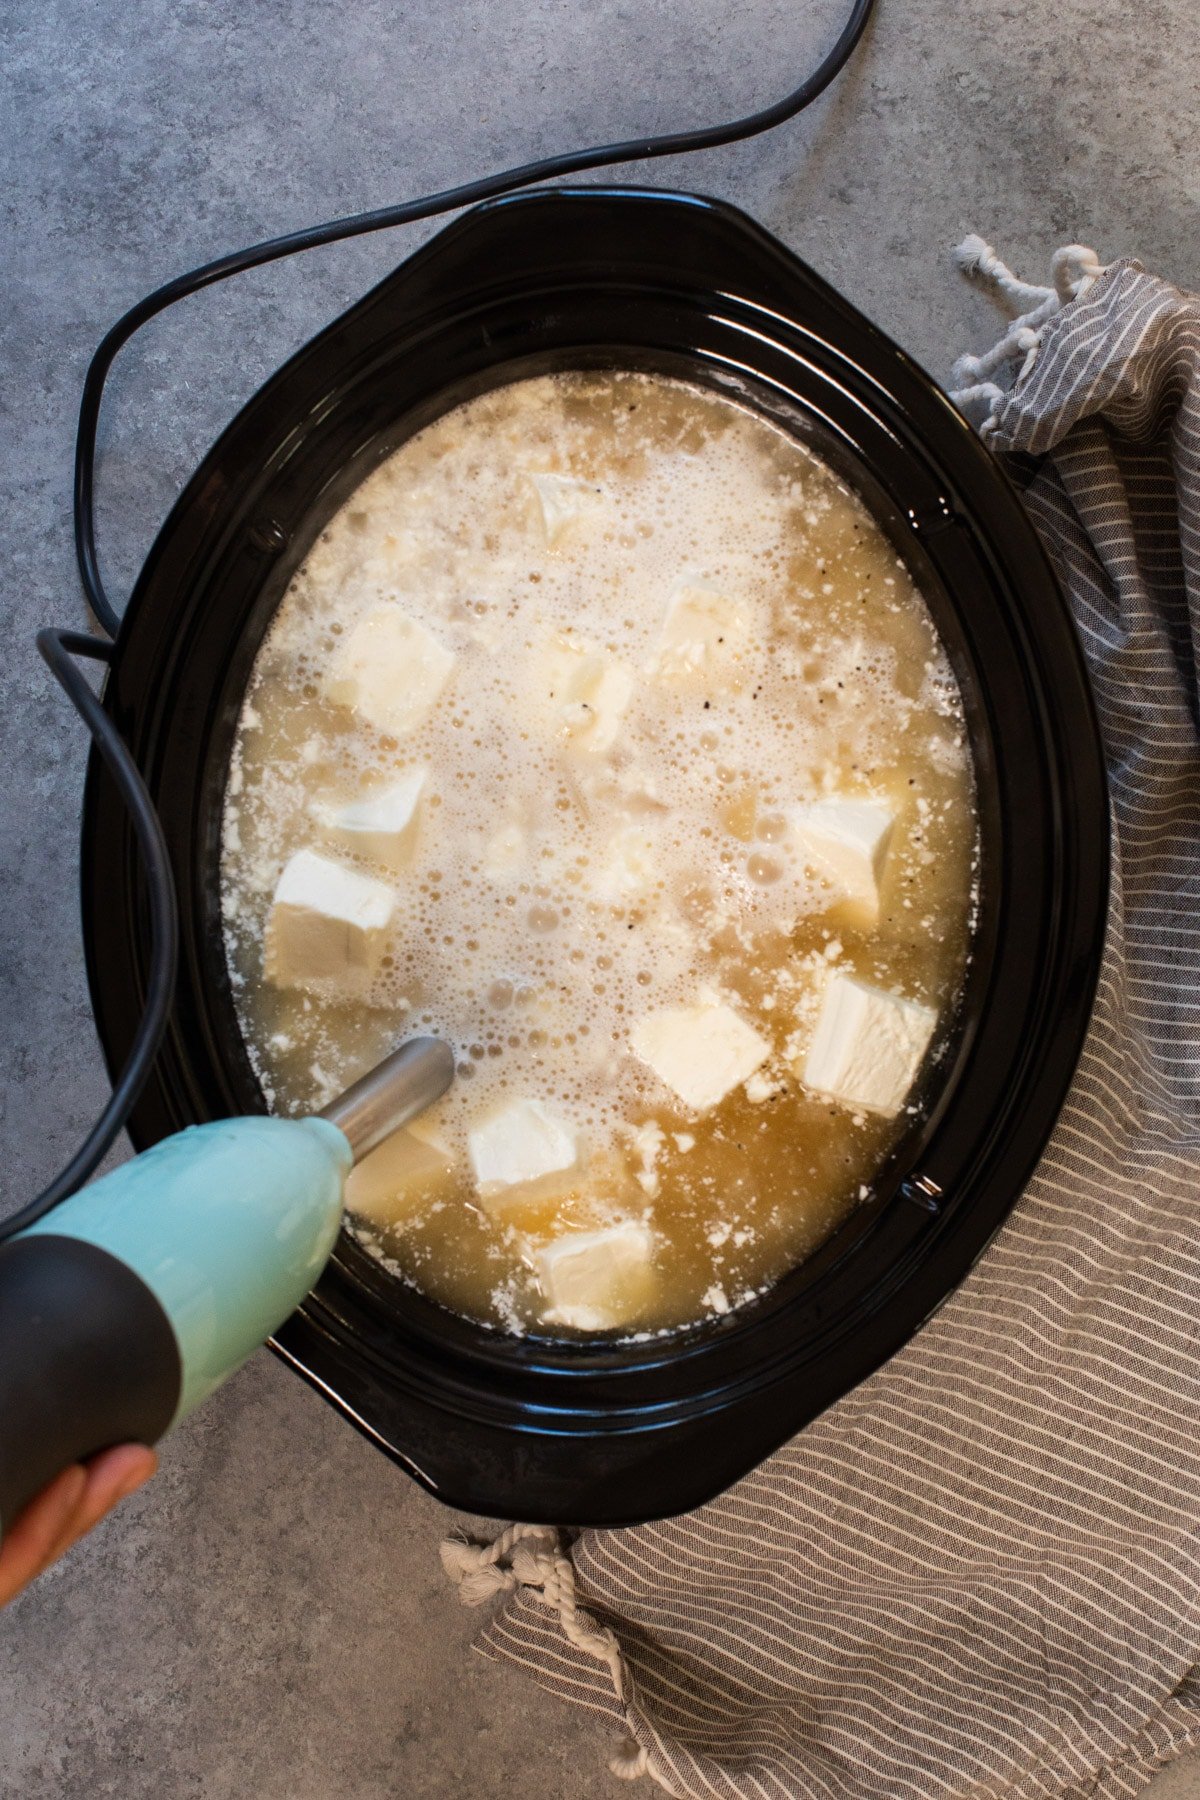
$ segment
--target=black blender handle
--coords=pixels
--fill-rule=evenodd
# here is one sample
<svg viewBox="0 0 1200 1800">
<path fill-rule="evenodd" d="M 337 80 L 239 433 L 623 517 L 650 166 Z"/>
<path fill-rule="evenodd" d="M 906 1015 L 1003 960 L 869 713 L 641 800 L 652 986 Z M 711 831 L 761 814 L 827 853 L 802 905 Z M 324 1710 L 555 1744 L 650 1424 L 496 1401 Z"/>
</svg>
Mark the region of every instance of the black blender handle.
<svg viewBox="0 0 1200 1800">
<path fill-rule="evenodd" d="M 132 1268 L 104 1250 L 71 1236 L 33 1233 L 0 1244 L 0 1540 L 26 1506 L 61 1470 L 122 1442 L 155 1443 L 168 1429 L 178 1404 L 182 1373 L 176 1336 L 158 1300 Z"/>
</svg>

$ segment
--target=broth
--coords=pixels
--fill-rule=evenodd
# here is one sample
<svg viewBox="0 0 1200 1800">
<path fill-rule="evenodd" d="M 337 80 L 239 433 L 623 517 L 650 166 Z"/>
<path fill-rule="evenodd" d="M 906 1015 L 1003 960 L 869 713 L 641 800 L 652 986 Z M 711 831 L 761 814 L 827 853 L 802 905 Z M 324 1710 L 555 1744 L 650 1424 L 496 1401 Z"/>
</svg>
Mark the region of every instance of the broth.
<svg viewBox="0 0 1200 1800">
<path fill-rule="evenodd" d="M 224 809 L 222 895 L 227 954 L 241 1030 L 270 1107 L 289 1114 L 314 1110 L 410 1035 L 436 1031 L 456 1048 L 456 1084 L 430 1116 L 367 1159 L 349 1183 L 353 1229 L 393 1269 L 447 1306 L 502 1329 L 551 1333 L 666 1330 L 741 1305 L 818 1246 L 860 1200 L 917 1111 L 921 1078 L 943 1048 L 969 953 L 977 843 L 973 783 L 960 697 L 927 609 L 897 554 L 856 496 L 813 452 L 735 401 L 664 377 L 605 372 L 518 381 L 459 407 L 406 442 L 340 509 L 292 581 L 256 661 L 239 723 Z"/>
</svg>

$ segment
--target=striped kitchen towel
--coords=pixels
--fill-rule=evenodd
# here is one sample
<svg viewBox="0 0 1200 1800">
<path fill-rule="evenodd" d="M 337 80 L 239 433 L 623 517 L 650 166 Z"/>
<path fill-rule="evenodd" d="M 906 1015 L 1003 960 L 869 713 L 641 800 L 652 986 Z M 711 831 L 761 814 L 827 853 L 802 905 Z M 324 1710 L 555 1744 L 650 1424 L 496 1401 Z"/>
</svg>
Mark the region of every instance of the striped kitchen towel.
<svg viewBox="0 0 1200 1800">
<path fill-rule="evenodd" d="M 1115 828 L 1112 909 L 1094 1019 L 1069 1101 L 1026 1195 L 952 1301 L 890 1363 L 732 1490 L 690 1516 L 639 1528 L 585 1533 L 569 1548 L 550 1531 L 513 1526 L 493 1547 L 447 1544 L 443 1559 L 468 1600 L 507 1592 L 479 1647 L 526 1669 L 545 1689 L 608 1718 L 625 1736 L 614 1770 L 697 1800 L 882 1800 L 1131 1794 L 1200 1736 L 1200 710 L 1200 302 L 1124 260 L 1104 270 L 1078 246 L 1058 253 L 1052 290 L 1018 283 L 980 240 L 967 240 L 959 259 L 1018 316 L 994 353 L 959 364 L 959 402 L 1011 466 L 1072 603 L 1102 713 Z"/>
</svg>

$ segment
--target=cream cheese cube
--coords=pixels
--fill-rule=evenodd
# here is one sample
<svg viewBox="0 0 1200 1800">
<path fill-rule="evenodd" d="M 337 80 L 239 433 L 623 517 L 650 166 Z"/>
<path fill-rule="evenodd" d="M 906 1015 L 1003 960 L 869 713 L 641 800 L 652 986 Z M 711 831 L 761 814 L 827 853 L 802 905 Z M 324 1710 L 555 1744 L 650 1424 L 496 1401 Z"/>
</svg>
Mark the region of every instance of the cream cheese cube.
<svg viewBox="0 0 1200 1800">
<path fill-rule="evenodd" d="M 936 1028 L 937 1014 L 931 1008 L 837 972 L 827 978 L 820 1012 L 801 1075 L 805 1086 L 846 1106 L 894 1118 L 905 1105 Z"/>
<path fill-rule="evenodd" d="M 341 847 L 397 870 L 411 859 L 419 802 L 428 779 L 428 770 L 414 767 L 388 786 L 341 805 L 318 803 L 313 806 L 314 817 Z"/>
<path fill-rule="evenodd" d="M 561 731 L 575 747 L 597 756 L 610 750 L 614 742 L 635 687 L 632 673 L 624 664 L 588 641 L 573 634 L 560 634 L 549 644 L 539 660 L 538 681 Z"/>
<path fill-rule="evenodd" d="M 703 1000 L 695 1006 L 661 1009 L 640 1019 L 629 1036 L 632 1050 L 689 1108 L 700 1113 L 709 1110 L 750 1077 L 768 1057 L 771 1046 L 730 1007 L 718 1001 Z"/>
<path fill-rule="evenodd" d="M 705 585 L 680 583 L 669 598 L 660 633 L 655 671 L 661 678 L 678 679 L 711 674 L 723 663 L 734 659 L 744 644 L 747 634 L 747 620 L 734 601 Z"/>
<path fill-rule="evenodd" d="M 409 616 L 398 604 L 388 602 L 374 608 L 358 621 L 334 654 L 325 685 L 329 698 L 353 711 L 388 736 L 401 737 L 420 729 L 442 693 L 457 659 L 418 621 Z"/>
<path fill-rule="evenodd" d="M 501 881 L 510 878 L 522 869 L 527 857 L 527 836 L 522 826 L 513 821 L 498 828 L 487 839 L 483 847 L 482 864 L 484 873 L 492 880 Z"/>
<path fill-rule="evenodd" d="M 879 912 L 879 884 L 894 823 L 893 811 L 878 801 L 836 798 L 791 808 L 787 815 L 791 838 L 809 865 L 829 881 L 839 897 L 853 902 L 867 923 L 875 923 Z"/>
<path fill-rule="evenodd" d="M 377 1225 L 394 1225 L 413 1215 L 418 1209 L 450 1193 L 456 1178 L 455 1158 L 445 1147 L 406 1128 L 393 1133 L 350 1172 L 345 1189 L 346 1206 L 353 1214 Z"/>
<path fill-rule="evenodd" d="M 395 908 L 394 891 L 383 881 L 358 873 L 307 847 L 293 855 L 280 875 L 266 923 L 265 974 L 277 986 L 326 985 L 349 994 L 360 994 L 368 987 L 381 962 Z"/>
<path fill-rule="evenodd" d="M 616 787 L 627 809 L 635 813 L 660 814 L 669 810 L 660 793 L 658 780 L 654 773 L 634 763 L 618 771 L 615 778 Z"/>
<path fill-rule="evenodd" d="M 554 1116 L 538 1099 L 516 1099 L 477 1123 L 467 1134 L 468 1152 L 478 1191 L 486 1206 L 489 1200 L 506 1200 L 514 1190 L 521 1190 L 524 1198 L 532 1188 L 546 1186 L 578 1165 L 581 1151 L 580 1136 L 571 1124 Z"/>
<path fill-rule="evenodd" d="M 598 867 L 584 871 L 581 887 L 586 896 L 606 905 L 615 906 L 646 900 L 653 895 L 659 879 L 655 834 L 645 826 L 631 824 L 619 828 L 610 839 Z"/>
<path fill-rule="evenodd" d="M 589 507 L 597 492 L 595 486 L 573 477 L 554 473 L 531 474 L 529 479 L 537 495 L 547 547 L 554 549 L 558 546 Z"/>
<path fill-rule="evenodd" d="M 612 1330 L 635 1319 L 648 1306 L 654 1287 L 653 1263 L 654 1237 L 649 1227 L 641 1221 L 629 1220 L 594 1231 L 568 1233 L 535 1251 L 535 1267 L 547 1306 L 541 1321 L 584 1331 Z"/>
<path fill-rule="evenodd" d="M 669 812 L 671 808 L 662 796 L 658 779 L 652 772 L 636 762 L 621 766 L 607 759 L 596 758 L 573 769 L 574 786 L 588 808 L 619 810 L 633 824 L 649 825 Z"/>
</svg>

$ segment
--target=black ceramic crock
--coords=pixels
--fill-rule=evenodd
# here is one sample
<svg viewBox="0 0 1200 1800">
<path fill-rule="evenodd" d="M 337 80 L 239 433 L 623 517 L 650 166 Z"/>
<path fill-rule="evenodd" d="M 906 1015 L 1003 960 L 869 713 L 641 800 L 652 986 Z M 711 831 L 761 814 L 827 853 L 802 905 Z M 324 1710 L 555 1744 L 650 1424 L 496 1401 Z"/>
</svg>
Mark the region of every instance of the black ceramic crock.
<svg viewBox="0 0 1200 1800">
<path fill-rule="evenodd" d="M 596 188 L 536 192 L 480 207 L 449 227 L 293 358 L 248 404 L 198 468 L 151 551 L 125 617 L 104 696 L 158 803 L 175 866 L 183 932 L 177 1000 L 167 1042 L 129 1128 L 139 1149 L 186 1124 L 264 1106 L 236 1026 L 222 950 L 217 875 L 222 788 L 239 704 L 258 644 L 289 579 L 323 525 L 363 478 L 413 432 L 456 403 L 504 381 L 553 369 L 611 367 L 664 371 L 731 394 L 809 442 L 859 490 L 925 591 L 962 686 L 978 779 L 982 846 L 981 918 L 956 1036 L 931 1081 L 922 1114 L 865 1201 L 820 1252 L 750 1307 L 651 1343 L 563 1344 L 507 1337 L 456 1317 L 387 1274 L 346 1232 L 319 1286 L 274 1340 L 278 1353 L 431 1492 L 465 1510 L 537 1521 L 616 1524 L 692 1508 L 733 1481 L 896 1352 L 960 1281 L 1018 1196 L 1054 1124 L 1081 1046 L 1097 973 L 1107 896 L 1107 802 L 1098 734 L 1079 648 L 1060 592 L 1006 476 L 932 382 L 860 314 L 761 229 L 730 207 L 681 194 Z M 145 988 L 148 938 L 133 835 L 103 766 L 93 754 L 84 809 L 83 910 L 92 1000 L 110 1066 L 123 1063 Z"/>
</svg>

